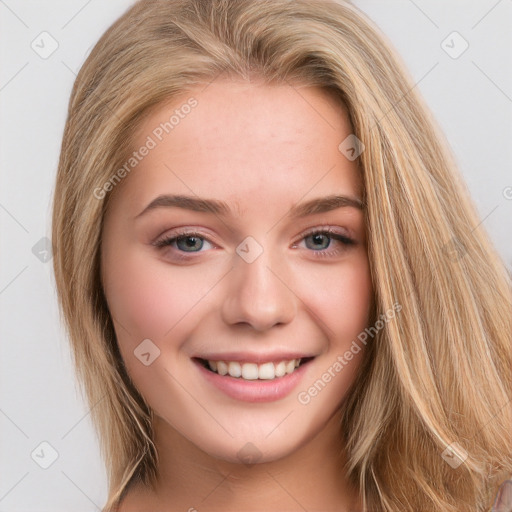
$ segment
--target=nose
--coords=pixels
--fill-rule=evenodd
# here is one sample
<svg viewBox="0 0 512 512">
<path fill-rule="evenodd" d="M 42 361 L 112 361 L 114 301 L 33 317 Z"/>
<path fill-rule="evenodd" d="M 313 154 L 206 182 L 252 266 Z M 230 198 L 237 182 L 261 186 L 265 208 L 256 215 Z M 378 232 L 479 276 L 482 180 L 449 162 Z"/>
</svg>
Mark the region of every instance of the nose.
<svg viewBox="0 0 512 512">
<path fill-rule="evenodd" d="M 267 330 L 274 326 L 291 322 L 296 313 L 298 299 L 293 290 L 293 283 L 289 282 L 289 273 L 285 272 L 285 264 L 276 264 L 275 257 L 272 263 L 268 249 L 264 251 L 256 260 L 249 263 L 235 254 L 234 268 L 230 273 L 228 288 L 223 302 L 222 311 L 223 320 L 230 325 L 239 324 L 247 324 L 257 331 Z"/>
</svg>

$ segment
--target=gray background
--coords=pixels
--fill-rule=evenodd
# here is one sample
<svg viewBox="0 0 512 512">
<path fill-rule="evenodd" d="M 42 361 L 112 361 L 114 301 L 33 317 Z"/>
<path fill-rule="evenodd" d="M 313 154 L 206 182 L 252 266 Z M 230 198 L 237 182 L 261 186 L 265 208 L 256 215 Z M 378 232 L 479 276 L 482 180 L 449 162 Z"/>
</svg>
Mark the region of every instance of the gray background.
<svg viewBox="0 0 512 512">
<path fill-rule="evenodd" d="M 0 375 L 0 512 L 98 511 L 106 499 L 106 477 L 88 411 L 75 384 L 67 341 L 60 324 L 51 267 L 51 255 L 45 251 L 50 233 L 50 204 L 66 111 L 73 80 L 91 47 L 105 30 L 132 2 L 128 0 L 50 0 L 0 0 L 1 33 L 0 108 L 2 113 L 0 131 L 0 215 L 2 246 L 0 253 L 0 310 L 1 314 Z M 509 234 L 512 222 L 512 136 L 512 56 L 512 0 L 355 0 L 355 4 L 368 13 L 394 43 L 449 140 L 483 221 L 480 227 L 486 229 L 510 268 L 512 264 L 512 245 Z M 53 43 L 59 47 L 47 57 Z M 469 48 L 460 55 L 466 40 Z"/>
</svg>

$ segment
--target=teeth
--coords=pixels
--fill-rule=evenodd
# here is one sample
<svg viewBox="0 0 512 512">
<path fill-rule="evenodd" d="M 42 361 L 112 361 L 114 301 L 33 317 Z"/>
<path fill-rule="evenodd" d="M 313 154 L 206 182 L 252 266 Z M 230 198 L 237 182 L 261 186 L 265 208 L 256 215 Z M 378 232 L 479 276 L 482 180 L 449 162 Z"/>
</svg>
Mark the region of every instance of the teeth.
<svg viewBox="0 0 512 512">
<path fill-rule="evenodd" d="M 269 380 L 274 379 L 275 375 L 275 368 L 273 362 L 268 362 L 270 363 L 265 363 L 259 366 L 258 371 L 258 378 L 261 379 Z"/>
<path fill-rule="evenodd" d="M 221 375 L 226 375 L 228 372 L 228 366 L 225 362 L 221 361 L 218 361 L 217 364 L 217 373 L 219 373 Z"/>
<path fill-rule="evenodd" d="M 283 361 L 275 365 L 275 377 L 281 377 L 285 375 L 286 373 L 286 363 Z"/>
<path fill-rule="evenodd" d="M 241 365 L 237 362 L 232 362 L 228 363 L 228 372 L 230 376 L 235 377 L 240 377 L 242 374 L 242 370 Z"/>
<path fill-rule="evenodd" d="M 229 375 L 235 378 L 241 378 L 245 380 L 271 380 L 275 378 L 282 377 L 287 374 L 291 374 L 300 364 L 301 359 L 295 359 L 287 361 L 282 361 L 278 363 L 268 362 L 259 365 L 255 363 L 241 363 L 234 361 L 229 362 L 221 361 L 215 361 L 209 360 L 208 363 L 210 369 L 222 376 Z"/>
<path fill-rule="evenodd" d="M 246 363 L 241 366 L 242 370 L 241 376 L 242 374 L 243 379 L 248 380 L 254 380 L 258 379 L 258 365 L 254 363 Z"/>
<path fill-rule="evenodd" d="M 295 368 L 295 360 L 292 360 L 286 363 L 286 373 L 289 374 L 293 372 Z"/>
</svg>

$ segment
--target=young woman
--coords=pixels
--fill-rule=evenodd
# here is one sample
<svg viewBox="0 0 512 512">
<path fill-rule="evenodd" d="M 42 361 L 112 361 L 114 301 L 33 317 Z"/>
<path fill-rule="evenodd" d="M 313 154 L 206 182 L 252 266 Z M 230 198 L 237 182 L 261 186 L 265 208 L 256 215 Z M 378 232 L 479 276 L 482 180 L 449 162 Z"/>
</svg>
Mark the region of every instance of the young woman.
<svg viewBox="0 0 512 512">
<path fill-rule="evenodd" d="M 56 185 L 53 224 L 54 262 L 57 286 L 78 369 L 99 433 L 109 476 L 109 496 L 104 511 L 387 511 L 506 511 L 512 472 L 512 290 L 510 277 L 484 230 L 440 132 L 396 56 L 374 26 L 350 3 L 306 0 L 154 0 L 138 2 L 103 35 L 79 73 L 71 97 Z"/>
</svg>

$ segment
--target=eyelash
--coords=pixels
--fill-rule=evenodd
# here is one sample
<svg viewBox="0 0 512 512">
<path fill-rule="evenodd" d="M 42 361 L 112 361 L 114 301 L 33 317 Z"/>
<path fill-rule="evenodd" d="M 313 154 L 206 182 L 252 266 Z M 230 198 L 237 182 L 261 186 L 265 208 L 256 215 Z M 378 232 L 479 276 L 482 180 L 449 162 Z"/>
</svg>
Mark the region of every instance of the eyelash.
<svg viewBox="0 0 512 512">
<path fill-rule="evenodd" d="M 302 235 L 300 242 L 306 238 L 317 235 L 326 235 L 330 238 L 339 242 L 345 247 L 342 249 L 331 250 L 325 249 L 317 251 L 311 250 L 317 258 L 335 257 L 339 255 L 351 246 L 356 245 L 356 242 L 352 239 L 330 228 L 316 228 Z M 160 249 L 164 249 L 170 246 L 177 240 L 182 238 L 193 237 L 202 239 L 212 243 L 200 232 L 183 230 L 170 236 L 165 237 L 154 242 L 153 245 Z M 193 252 L 188 253 L 177 249 L 181 254 L 177 255 L 177 259 L 184 260 L 190 260 L 195 257 L 190 255 L 202 252 L 202 251 Z"/>
</svg>

